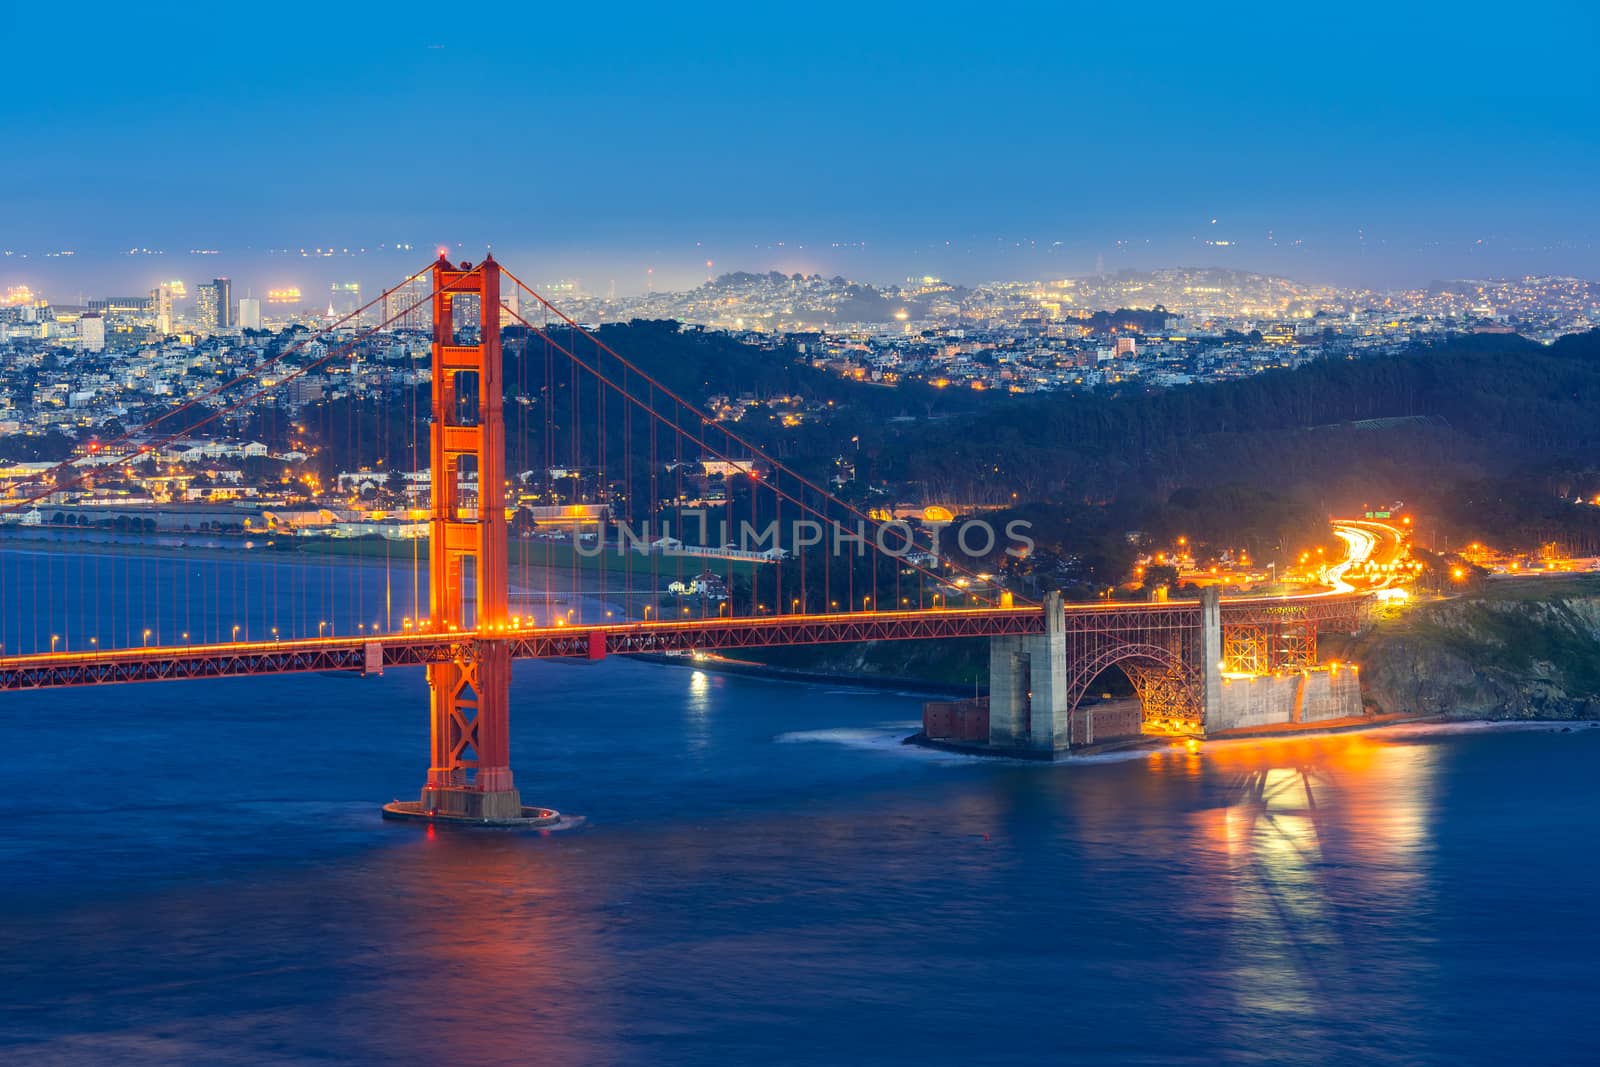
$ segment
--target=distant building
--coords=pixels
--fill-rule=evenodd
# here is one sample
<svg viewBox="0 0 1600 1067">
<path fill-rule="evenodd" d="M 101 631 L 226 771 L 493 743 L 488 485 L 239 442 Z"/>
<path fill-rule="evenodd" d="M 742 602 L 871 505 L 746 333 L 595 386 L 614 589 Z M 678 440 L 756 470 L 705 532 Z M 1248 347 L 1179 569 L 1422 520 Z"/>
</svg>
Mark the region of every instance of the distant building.
<svg viewBox="0 0 1600 1067">
<path fill-rule="evenodd" d="M 208 284 L 197 286 L 197 317 L 202 330 L 212 332 L 233 328 L 237 325 L 231 298 L 231 279 L 218 277 Z"/>
<path fill-rule="evenodd" d="M 111 314 L 131 314 L 149 311 L 151 304 L 150 298 L 126 296 L 89 300 L 87 306 L 88 310 Z"/>
<path fill-rule="evenodd" d="M 388 324 L 386 328 L 393 330 L 430 330 L 432 325 L 431 278 L 425 275 L 385 292 L 382 305 L 382 321 Z"/>
<path fill-rule="evenodd" d="M 334 282 L 330 288 L 329 314 L 342 317 L 356 311 L 361 305 L 361 288 L 359 282 Z"/>
<path fill-rule="evenodd" d="M 162 283 L 150 291 L 150 310 L 153 314 L 156 331 L 163 336 L 170 335 L 173 331 L 173 307 L 174 289 L 172 283 Z"/>
<path fill-rule="evenodd" d="M 78 320 L 78 330 L 82 347 L 86 350 L 96 352 L 102 351 L 105 346 L 105 320 L 99 312 L 91 311 L 83 314 Z"/>
<path fill-rule="evenodd" d="M 241 329 L 261 330 L 261 303 L 260 298 L 246 297 L 240 299 L 238 309 L 238 324 Z"/>
<path fill-rule="evenodd" d="M 1118 336 L 1114 343 L 1114 353 L 1117 358 L 1134 358 L 1137 354 L 1136 338 L 1129 336 Z"/>
<path fill-rule="evenodd" d="M 504 328 L 515 325 L 520 325 L 520 288 L 513 283 L 502 289 L 501 300 L 500 326 Z"/>
</svg>

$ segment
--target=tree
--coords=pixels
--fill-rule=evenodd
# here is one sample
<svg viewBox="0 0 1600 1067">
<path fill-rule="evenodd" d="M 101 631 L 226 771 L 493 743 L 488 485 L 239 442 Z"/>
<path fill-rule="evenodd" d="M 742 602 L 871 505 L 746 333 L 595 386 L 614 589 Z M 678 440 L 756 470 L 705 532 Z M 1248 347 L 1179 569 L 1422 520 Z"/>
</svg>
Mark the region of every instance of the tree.
<svg viewBox="0 0 1600 1067">
<path fill-rule="evenodd" d="M 1158 563 L 1145 567 L 1141 592 L 1147 596 L 1159 589 L 1176 585 L 1179 575 L 1178 567 Z"/>
</svg>

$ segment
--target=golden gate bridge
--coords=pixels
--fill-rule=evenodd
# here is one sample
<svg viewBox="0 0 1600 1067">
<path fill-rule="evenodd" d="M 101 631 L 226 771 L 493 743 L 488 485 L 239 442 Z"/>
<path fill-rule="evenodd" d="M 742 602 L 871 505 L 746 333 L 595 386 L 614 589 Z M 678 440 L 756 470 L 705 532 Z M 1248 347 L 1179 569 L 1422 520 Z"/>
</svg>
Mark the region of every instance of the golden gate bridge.
<svg viewBox="0 0 1600 1067">
<path fill-rule="evenodd" d="M 215 426 L 297 445 L 316 433 L 327 465 L 428 471 L 427 508 L 396 508 L 424 532 L 398 560 L 385 538 L 381 617 L 367 619 L 369 565 L 295 558 L 251 571 L 239 557 L 183 560 L 181 597 L 149 573 L 161 566 L 95 551 L 21 556 L 0 579 L 13 583 L 15 612 L 0 615 L 0 691 L 308 672 L 380 673 L 388 667 L 424 667 L 429 686 L 430 760 L 419 800 L 386 807 L 391 816 L 507 824 L 549 824 L 557 813 L 524 805 L 509 762 L 512 661 L 888 640 L 991 639 L 991 681 L 1006 708 L 991 730 L 997 744 L 1050 749 L 1071 745 L 1070 715 L 1108 668 L 1127 674 L 1149 717 L 1202 728 L 1224 657 L 1248 655 L 1264 671 L 1314 666 L 1319 629 L 1355 629 L 1364 598 L 1348 593 L 1133 604 L 1024 603 L 949 559 L 925 561 L 908 526 L 876 520 L 707 413 L 557 308 L 493 259 L 457 263 L 441 258 L 351 315 L 61 463 L 1 511 L 50 507 L 117 474 L 152 467 L 169 448 Z M 594 521 L 560 544 L 509 535 L 519 485 L 508 473 L 508 455 L 533 473 L 540 500 Z M 432 316 L 427 376 L 360 357 L 391 324 Z M 718 509 L 716 547 L 733 531 L 776 531 L 768 554 L 656 551 Z M 345 372 L 345 405 L 330 398 L 284 407 L 296 384 L 323 370 Z M 731 474 L 721 500 L 696 500 L 683 479 L 688 463 L 710 459 Z M 663 582 L 675 576 L 681 589 L 691 567 L 719 580 L 726 595 L 663 601 Z M 385 316 L 374 326 L 350 326 L 381 301 Z M 64 579 L 77 567 L 75 603 Z"/>
</svg>

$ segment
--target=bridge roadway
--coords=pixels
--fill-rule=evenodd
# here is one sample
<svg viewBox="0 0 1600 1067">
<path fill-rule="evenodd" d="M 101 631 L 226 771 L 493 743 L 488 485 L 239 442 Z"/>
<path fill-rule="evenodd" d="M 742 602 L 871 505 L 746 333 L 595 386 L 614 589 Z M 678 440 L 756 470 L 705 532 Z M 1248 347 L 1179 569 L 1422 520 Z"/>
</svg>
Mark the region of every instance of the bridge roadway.
<svg viewBox="0 0 1600 1067">
<path fill-rule="evenodd" d="M 1041 605 L 996 608 L 964 608 L 624 623 L 592 626 L 510 627 L 483 632 L 411 633 L 44 653 L 0 657 L 0 691 L 321 671 L 379 673 L 386 667 L 419 666 L 471 656 L 471 646 L 479 640 L 509 641 L 514 658 L 601 658 L 609 654 L 686 652 L 806 644 L 1039 634 L 1046 629 Z M 1278 622 L 1331 623 L 1355 618 L 1366 594 L 1332 591 L 1291 596 L 1223 599 L 1223 624 L 1258 624 Z M 1199 601 L 1172 601 L 1161 603 L 1066 604 L 1067 628 L 1102 632 L 1154 626 L 1199 628 Z"/>
</svg>

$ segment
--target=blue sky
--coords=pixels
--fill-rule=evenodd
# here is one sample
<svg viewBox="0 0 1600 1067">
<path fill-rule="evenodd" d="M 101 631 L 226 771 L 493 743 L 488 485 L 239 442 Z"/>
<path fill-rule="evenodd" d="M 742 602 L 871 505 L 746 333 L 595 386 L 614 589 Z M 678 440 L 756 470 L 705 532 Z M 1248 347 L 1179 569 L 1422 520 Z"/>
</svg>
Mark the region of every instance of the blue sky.
<svg viewBox="0 0 1600 1067">
<path fill-rule="evenodd" d="M 589 290 L 684 284 L 725 269 L 818 270 L 885 282 L 923 273 L 970 281 L 1161 265 L 1227 265 L 1343 282 L 1402 283 L 1451 276 L 1557 271 L 1600 276 L 1600 131 L 1594 7 L 1581 4 L 1111 4 L 485 5 L 486 15 L 403 4 L 209 4 L 147 10 L 94 3 L 63 9 L 0 0 L 6 109 L 0 146 L 0 282 L 135 290 L 157 277 L 227 273 L 262 287 L 354 275 L 374 285 L 418 257 L 376 246 L 451 244 L 472 255 L 488 244 L 534 279 L 579 278 Z M 369 248 L 366 257 L 300 260 L 299 248 Z M 162 258 L 121 255 L 137 246 L 164 250 Z"/>
</svg>

